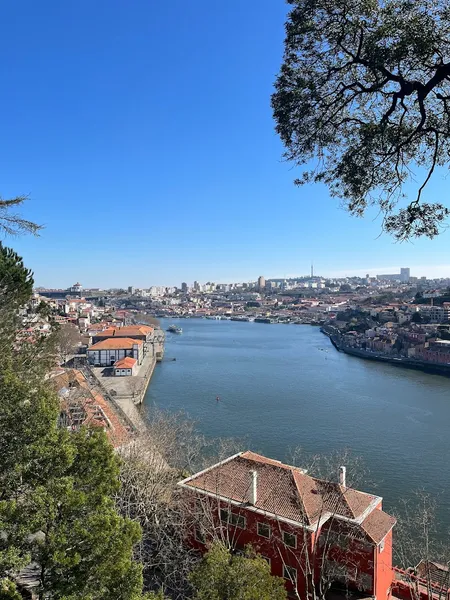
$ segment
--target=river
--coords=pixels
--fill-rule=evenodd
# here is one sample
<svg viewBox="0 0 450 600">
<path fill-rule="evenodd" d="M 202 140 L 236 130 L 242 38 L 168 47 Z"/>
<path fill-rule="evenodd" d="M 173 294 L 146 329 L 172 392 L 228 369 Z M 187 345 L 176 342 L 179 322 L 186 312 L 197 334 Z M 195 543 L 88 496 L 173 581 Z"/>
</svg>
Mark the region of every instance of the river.
<svg viewBox="0 0 450 600">
<path fill-rule="evenodd" d="M 197 421 L 200 429 L 209 436 L 245 438 L 246 447 L 273 458 L 288 461 L 292 448 L 300 446 L 309 454 L 327 453 L 348 448 L 353 454 L 361 457 L 370 470 L 371 479 L 376 482 L 376 489 L 366 489 L 383 496 L 386 511 L 395 507 L 401 497 L 409 498 L 416 489 L 424 489 L 436 495 L 439 503 L 439 517 L 443 525 L 450 526 L 450 471 L 448 464 L 450 453 L 450 379 L 361 359 L 337 352 L 317 327 L 190 319 L 172 320 L 161 322 L 164 329 L 173 322 L 183 328 L 183 335 L 167 333 L 165 359 L 156 369 L 147 392 L 144 405 L 175 411 L 184 410 Z"/>
</svg>

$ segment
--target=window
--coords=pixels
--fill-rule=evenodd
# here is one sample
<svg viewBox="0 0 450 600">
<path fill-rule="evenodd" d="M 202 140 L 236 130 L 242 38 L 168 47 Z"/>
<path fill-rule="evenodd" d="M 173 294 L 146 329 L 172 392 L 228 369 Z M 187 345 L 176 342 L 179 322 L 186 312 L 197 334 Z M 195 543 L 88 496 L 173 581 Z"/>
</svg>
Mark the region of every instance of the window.
<svg viewBox="0 0 450 600">
<path fill-rule="evenodd" d="M 269 539 L 271 536 L 271 529 L 270 525 L 263 523 L 258 522 L 257 525 L 257 532 L 259 536 L 264 537 Z"/>
<path fill-rule="evenodd" d="M 380 542 L 379 547 L 379 551 L 380 553 L 383 552 L 385 545 L 385 538 Z"/>
<path fill-rule="evenodd" d="M 241 515 L 236 514 L 223 509 L 220 509 L 220 518 L 223 523 L 231 524 L 232 525 L 244 529 L 246 528 L 246 518 Z"/>
<path fill-rule="evenodd" d="M 269 557 L 262 555 L 259 556 L 266 561 L 268 564 L 270 568 L 271 565 L 271 559 Z"/>
<path fill-rule="evenodd" d="M 288 580 L 292 582 L 294 584 L 296 584 L 297 580 L 297 570 L 293 567 L 289 567 L 291 566 L 284 565 L 283 568 L 283 577 Z"/>
<path fill-rule="evenodd" d="M 246 521 L 245 517 L 231 513 L 230 516 L 230 523 L 233 525 L 242 529 L 246 529 Z"/>
<path fill-rule="evenodd" d="M 297 535 L 293 534 L 283 531 L 283 541 L 286 546 L 293 548 L 297 548 Z"/>
</svg>

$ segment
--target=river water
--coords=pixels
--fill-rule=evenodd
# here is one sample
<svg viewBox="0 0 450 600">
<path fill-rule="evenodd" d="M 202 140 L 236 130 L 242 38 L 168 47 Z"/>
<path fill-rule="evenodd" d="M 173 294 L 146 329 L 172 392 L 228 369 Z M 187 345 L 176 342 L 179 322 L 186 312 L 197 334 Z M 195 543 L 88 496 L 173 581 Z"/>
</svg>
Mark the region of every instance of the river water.
<svg viewBox="0 0 450 600">
<path fill-rule="evenodd" d="M 349 449 L 364 460 L 377 487 L 370 490 L 384 497 L 386 511 L 396 506 L 400 497 L 410 497 L 415 490 L 424 489 L 436 495 L 439 503 L 439 517 L 443 525 L 450 526 L 450 379 L 360 359 L 337 352 L 317 327 L 308 326 L 264 324 L 196 319 L 161 321 L 165 330 L 170 323 L 183 327 L 183 335 L 167 333 L 165 360 L 156 368 L 144 404 L 174 411 L 184 410 L 197 421 L 200 429 L 209 436 L 245 438 L 246 447 L 276 459 L 289 460 L 292 448 L 300 446 L 308 453 L 314 454 Z"/>
</svg>

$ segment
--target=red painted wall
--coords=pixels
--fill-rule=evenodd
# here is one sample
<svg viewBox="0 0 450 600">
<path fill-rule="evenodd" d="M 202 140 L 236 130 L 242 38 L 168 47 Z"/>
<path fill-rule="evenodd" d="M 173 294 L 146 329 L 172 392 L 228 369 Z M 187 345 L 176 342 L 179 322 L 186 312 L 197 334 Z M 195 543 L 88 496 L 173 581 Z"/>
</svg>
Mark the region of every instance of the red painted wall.
<svg viewBox="0 0 450 600">
<path fill-rule="evenodd" d="M 283 577 L 283 564 L 288 565 L 297 569 L 297 588 L 300 594 L 304 597 L 307 586 L 304 577 L 306 562 L 306 549 L 311 553 L 314 537 L 314 533 L 271 518 L 248 509 L 244 506 L 240 507 L 234 506 L 222 501 L 220 505 L 223 509 L 246 518 L 245 529 L 228 524 L 227 533 L 228 539 L 233 547 L 239 550 L 250 544 L 256 552 L 269 559 L 273 575 Z M 355 579 L 352 586 L 356 589 L 361 589 L 361 572 L 371 576 L 379 600 L 386 600 L 386 590 L 390 587 L 392 579 L 391 561 L 392 557 L 392 537 L 390 533 L 390 542 L 385 544 L 385 548 L 379 557 L 374 555 L 379 551 L 373 545 L 365 544 L 356 540 L 349 540 L 344 550 L 338 546 L 328 551 L 328 558 L 342 564 L 351 564 L 355 574 Z M 287 548 L 282 541 L 283 531 L 297 535 L 297 549 Z M 258 534 L 257 529 L 258 522 L 268 524 L 271 528 L 271 538 L 267 539 Z M 206 546 L 193 537 L 191 541 L 192 546 L 202 552 L 206 552 Z M 214 515 L 215 526 L 218 527 L 220 523 L 218 508 L 209 511 Z M 293 588 L 288 580 L 285 585 L 289 591 Z M 364 592 L 373 593 L 373 589 L 366 588 Z M 211 506 L 215 504 L 216 499 L 210 499 Z"/>
<path fill-rule="evenodd" d="M 376 548 L 376 582 L 375 593 L 378 600 L 387 600 L 391 595 L 391 590 L 393 581 L 392 558 L 393 538 L 392 529 L 387 535 L 384 541 L 384 548 L 381 552 L 379 547 Z"/>
</svg>

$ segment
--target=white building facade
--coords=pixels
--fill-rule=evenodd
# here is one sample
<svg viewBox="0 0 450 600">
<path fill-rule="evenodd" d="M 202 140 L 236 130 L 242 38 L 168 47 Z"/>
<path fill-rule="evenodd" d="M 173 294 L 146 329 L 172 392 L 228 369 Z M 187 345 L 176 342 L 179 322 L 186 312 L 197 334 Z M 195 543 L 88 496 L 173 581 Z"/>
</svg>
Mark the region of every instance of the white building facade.
<svg viewBox="0 0 450 600">
<path fill-rule="evenodd" d="M 112 366 L 118 361 L 127 357 L 134 358 L 139 366 L 144 356 L 142 340 L 135 340 L 128 338 L 118 338 L 116 339 L 107 339 L 97 343 L 87 349 L 87 358 L 90 365 L 97 366 L 102 366 L 107 367 Z"/>
</svg>

